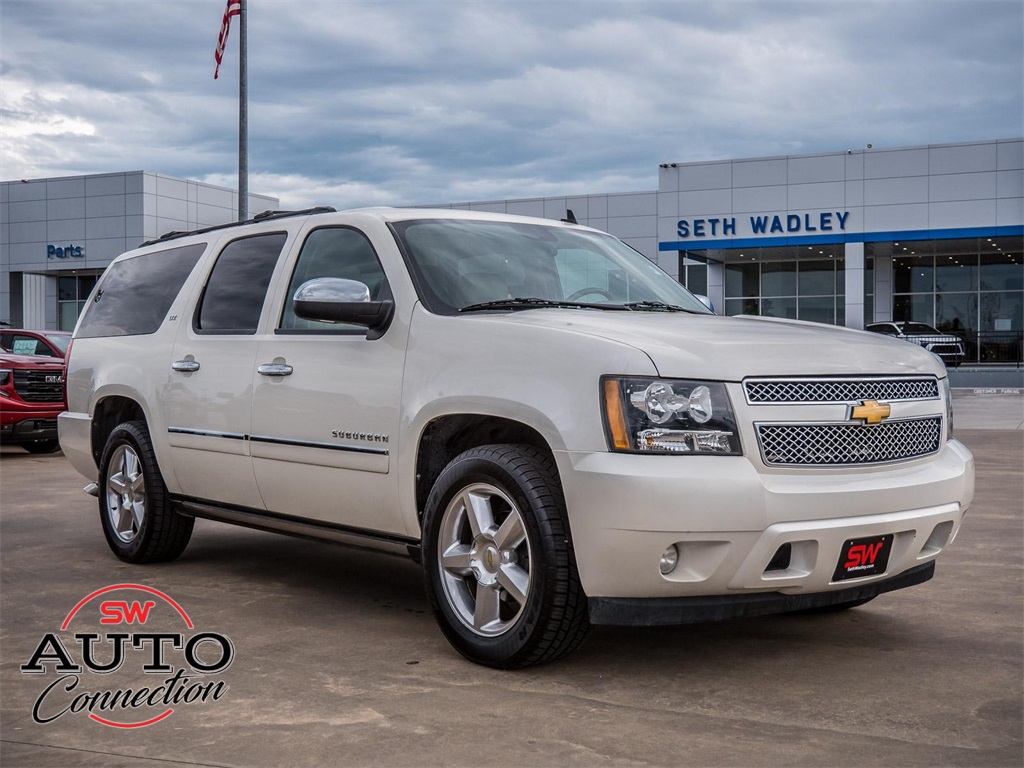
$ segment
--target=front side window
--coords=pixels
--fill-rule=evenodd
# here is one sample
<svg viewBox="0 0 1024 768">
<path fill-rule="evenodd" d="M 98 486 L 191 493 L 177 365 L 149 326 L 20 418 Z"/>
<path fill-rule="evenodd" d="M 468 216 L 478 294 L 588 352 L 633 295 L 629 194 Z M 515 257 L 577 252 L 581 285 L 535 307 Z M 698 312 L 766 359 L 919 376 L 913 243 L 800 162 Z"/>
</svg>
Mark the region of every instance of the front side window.
<svg viewBox="0 0 1024 768">
<path fill-rule="evenodd" d="M 206 333 L 255 335 L 273 272 L 287 237 L 286 233 L 272 233 L 233 240 L 222 250 L 210 275 L 195 317 L 194 328 L 197 332 Z"/>
<path fill-rule="evenodd" d="M 365 284 L 369 290 L 371 300 L 390 298 L 390 292 L 383 269 L 373 248 L 366 236 L 357 230 L 339 227 L 315 229 L 307 238 L 299 255 L 289 286 L 285 303 L 278 329 L 284 332 L 317 331 L 366 333 L 366 327 L 349 324 L 309 321 L 296 316 L 294 310 L 294 294 L 308 280 L 325 277 L 349 279 Z"/>
<path fill-rule="evenodd" d="M 675 280 L 642 255 L 611 236 L 580 229 L 505 221 L 429 219 L 393 223 L 393 228 L 401 244 L 420 297 L 429 311 L 439 314 L 454 314 L 464 308 L 483 303 L 520 299 L 582 303 L 615 310 L 634 302 L 657 302 L 674 305 L 695 313 L 708 314 L 706 307 Z"/>
</svg>

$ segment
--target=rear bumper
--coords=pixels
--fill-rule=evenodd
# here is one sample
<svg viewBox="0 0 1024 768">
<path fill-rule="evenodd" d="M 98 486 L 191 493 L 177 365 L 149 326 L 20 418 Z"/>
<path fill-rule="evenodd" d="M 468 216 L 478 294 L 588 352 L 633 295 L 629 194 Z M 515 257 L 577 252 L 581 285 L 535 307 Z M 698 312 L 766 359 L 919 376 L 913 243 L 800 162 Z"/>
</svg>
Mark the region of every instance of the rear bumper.
<svg viewBox="0 0 1024 768">
<path fill-rule="evenodd" d="M 91 449 L 92 420 L 89 414 L 65 411 L 58 418 L 58 428 L 60 443 L 65 456 L 76 470 L 89 480 L 97 481 L 98 471 Z"/>
<path fill-rule="evenodd" d="M 752 617 L 832 606 L 871 598 L 883 593 L 919 584 L 932 579 L 936 564 L 932 561 L 910 569 L 892 578 L 877 582 L 840 590 L 807 594 L 794 594 L 770 593 L 674 598 L 634 598 L 590 597 L 588 603 L 591 623 L 605 625 L 649 626 L 676 625 Z"/>
</svg>

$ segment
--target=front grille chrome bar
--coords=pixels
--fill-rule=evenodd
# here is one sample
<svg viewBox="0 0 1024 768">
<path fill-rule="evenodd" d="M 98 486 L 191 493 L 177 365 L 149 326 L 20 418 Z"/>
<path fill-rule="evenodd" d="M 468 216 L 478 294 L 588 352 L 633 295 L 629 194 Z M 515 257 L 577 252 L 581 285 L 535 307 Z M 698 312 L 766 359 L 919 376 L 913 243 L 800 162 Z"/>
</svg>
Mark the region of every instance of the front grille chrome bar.
<svg viewBox="0 0 1024 768">
<path fill-rule="evenodd" d="M 774 378 L 745 379 L 742 383 L 747 403 L 753 405 L 786 405 L 840 403 L 853 403 L 866 400 L 875 400 L 887 402 L 926 400 L 939 400 L 940 392 L 937 379 L 933 376 L 857 378 L 853 377 L 800 379 Z"/>
</svg>

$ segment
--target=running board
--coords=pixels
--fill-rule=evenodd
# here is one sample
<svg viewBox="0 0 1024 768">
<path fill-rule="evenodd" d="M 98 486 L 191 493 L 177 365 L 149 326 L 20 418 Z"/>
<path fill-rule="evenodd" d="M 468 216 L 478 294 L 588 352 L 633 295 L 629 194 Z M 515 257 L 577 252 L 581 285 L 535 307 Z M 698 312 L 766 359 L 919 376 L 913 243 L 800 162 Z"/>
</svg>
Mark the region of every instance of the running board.
<svg viewBox="0 0 1024 768">
<path fill-rule="evenodd" d="M 410 557 L 418 562 L 420 546 L 418 541 L 409 537 L 330 523 L 310 520 L 245 508 L 240 508 L 192 498 L 171 497 L 179 513 L 189 517 L 208 519 L 264 531 L 324 542 L 329 542 L 361 547 Z"/>
<path fill-rule="evenodd" d="M 91 482 L 83 488 L 84 492 L 89 495 L 98 498 L 99 496 L 99 487 L 97 483 Z"/>
</svg>

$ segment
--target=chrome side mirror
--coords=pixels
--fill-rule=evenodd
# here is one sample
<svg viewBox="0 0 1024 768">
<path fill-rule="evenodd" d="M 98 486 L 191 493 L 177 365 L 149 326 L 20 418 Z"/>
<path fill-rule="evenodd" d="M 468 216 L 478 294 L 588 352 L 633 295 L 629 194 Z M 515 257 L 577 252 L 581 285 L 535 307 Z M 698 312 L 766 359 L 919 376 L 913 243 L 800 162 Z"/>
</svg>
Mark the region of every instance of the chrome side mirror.
<svg viewBox="0 0 1024 768">
<path fill-rule="evenodd" d="M 340 278 L 322 277 L 307 281 L 298 288 L 293 297 L 295 315 L 303 319 L 320 322 L 353 324 L 367 327 L 372 332 L 367 338 L 379 338 L 387 327 L 393 314 L 394 302 L 389 300 L 372 301 L 368 287 L 362 282 Z"/>
</svg>

